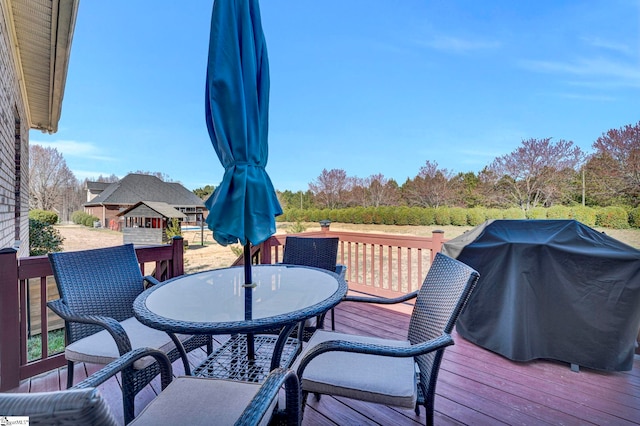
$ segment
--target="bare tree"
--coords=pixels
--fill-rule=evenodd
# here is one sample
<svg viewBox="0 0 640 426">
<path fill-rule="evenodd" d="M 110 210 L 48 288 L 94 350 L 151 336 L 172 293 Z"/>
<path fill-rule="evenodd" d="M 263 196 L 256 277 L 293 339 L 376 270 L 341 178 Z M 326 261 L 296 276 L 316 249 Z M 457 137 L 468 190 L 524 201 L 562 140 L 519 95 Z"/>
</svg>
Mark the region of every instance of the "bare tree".
<svg viewBox="0 0 640 426">
<path fill-rule="evenodd" d="M 63 201 L 63 194 L 70 188 L 77 186 L 77 180 L 67 165 L 61 153 L 56 148 L 48 147 L 43 147 L 39 145 L 31 145 L 29 149 L 29 184 L 30 198 L 29 203 L 31 209 L 58 210 L 62 207 Z"/>
<path fill-rule="evenodd" d="M 540 205 L 548 206 L 571 198 L 575 174 L 584 156 L 581 150 L 570 141 L 560 140 L 556 143 L 551 142 L 551 138 L 539 139 L 522 140 L 522 145 L 509 154 L 496 158 L 488 168 L 499 181 L 500 185 L 513 204 L 518 205 L 524 210 Z"/>
<path fill-rule="evenodd" d="M 622 195 L 634 206 L 640 204 L 640 121 L 635 126 L 627 125 L 619 129 L 612 129 L 602 135 L 594 142 L 593 147 L 597 151 L 588 163 L 589 179 L 592 185 L 597 187 L 601 190 L 613 191 L 608 194 L 600 194 L 607 198 L 614 199 Z"/>
<path fill-rule="evenodd" d="M 314 194 L 317 203 L 319 207 L 332 209 L 343 206 L 346 202 L 345 197 L 350 188 L 351 183 L 345 171 L 341 169 L 333 169 L 329 171 L 323 168 L 321 175 L 313 182 L 309 186 L 310 191 Z"/>
<path fill-rule="evenodd" d="M 449 204 L 454 200 L 456 193 L 456 188 L 453 180 L 454 174 L 446 169 L 442 169 L 438 168 L 438 163 L 427 160 L 417 176 L 412 180 L 407 180 L 402 188 L 403 196 L 409 205 L 425 207 L 436 207 Z"/>
</svg>

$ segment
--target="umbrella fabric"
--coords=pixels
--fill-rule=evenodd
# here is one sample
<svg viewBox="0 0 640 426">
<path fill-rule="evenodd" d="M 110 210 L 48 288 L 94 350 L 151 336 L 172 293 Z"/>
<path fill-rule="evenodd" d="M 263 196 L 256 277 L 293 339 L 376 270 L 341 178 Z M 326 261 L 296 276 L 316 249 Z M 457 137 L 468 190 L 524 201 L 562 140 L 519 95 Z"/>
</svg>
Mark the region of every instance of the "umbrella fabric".
<svg viewBox="0 0 640 426">
<path fill-rule="evenodd" d="M 212 144 L 225 170 L 223 180 L 205 204 L 209 211 L 206 221 L 216 241 L 224 246 L 238 242 L 244 245 L 248 243 L 259 244 L 275 233 L 275 216 L 283 214 L 272 184 L 265 168 L 268 156 L 268 132 L 269 70 L 267 51 L 261 21 L 258 0 L 216 0 L 213 7 L 206 84 L 206 121 Z"/>
</svg>

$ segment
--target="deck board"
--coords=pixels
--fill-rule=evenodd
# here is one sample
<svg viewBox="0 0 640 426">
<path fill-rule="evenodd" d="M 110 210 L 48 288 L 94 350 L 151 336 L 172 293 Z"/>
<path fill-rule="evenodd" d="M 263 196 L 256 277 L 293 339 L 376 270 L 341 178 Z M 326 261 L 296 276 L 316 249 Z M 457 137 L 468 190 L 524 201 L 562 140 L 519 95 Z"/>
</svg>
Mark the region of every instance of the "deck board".
<svg viewBox="0 0 640 426">
<path fill-rule="evenodd" d="M 539 360 L 523 363 L 515 362 L 476 346 L 453 333 L 456 344 L 445 351 L 436 392 L 435 409 L 435 423 L 439 425 L 521 425 L 558 424 L 572 425 L 595 424 L 624 425 L 640 424 L 640 356 L 636 356 L 633 370 L 628 372 L 605 372 L 583 369 L 576 373 L 571 371 L 568 364 L 554 361 Z M 424 424 L 424 412 L 418 418 L 413 411 L 324 395 L 318 402 L 311 394 L 304 416 L 303 425 L 413 425 Z M 343 303 L 336 310 L 336 331 L 401 339 L 405 337 L 409 322 L 409 316 L 371 305 Z M 66 368 L 61 368 L 22 382 L 15 392 L 32 392 L 57 390 L 66 385 Z M 99 388 L 118 419 L 122 423 L 122 405 L 119 379 L 113 378 Z M 158 378 L 135 399 L 137 413 L 161 391 Z M 75 383 L 101 367 L 96 365 L 80 364 L 75 367 Z M 204 349 L 189 353 L 190 362 L 194 366 L 207 357 Z M 175 361 L 174 376 L 183 374 L 182 361 Z M 223 343 L 226 337 L 216 337 L 215 346 Z"/>
</svg>

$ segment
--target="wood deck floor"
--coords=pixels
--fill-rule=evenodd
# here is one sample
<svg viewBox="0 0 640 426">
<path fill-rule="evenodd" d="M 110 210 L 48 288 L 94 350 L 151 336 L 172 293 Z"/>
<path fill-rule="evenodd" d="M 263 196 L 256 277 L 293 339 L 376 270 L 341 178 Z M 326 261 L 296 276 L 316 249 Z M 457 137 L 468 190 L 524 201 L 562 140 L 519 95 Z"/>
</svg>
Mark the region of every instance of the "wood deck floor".
<svg viewBox="0 0 640 426">
<path fill-rule="evenodd" d="M 499 424 L 522 425 L 582 425 L 587 424 L 610 425 L 627 425 L 640 424 L 640 357 L 636 356 L 633 370 L 628 372 L 606 373 L 583 369 L 578 373 L 572 372 L 567 364 L 547 361 L 516 363 L 478 347 L 454 334 L 456 344 L 446 350 L 439 377 L 435 405 L 435 423 L 441 425 L 494 425 Z M 417 417 L 412 410 L 404 410 L 346 399 L 323 396 L 319 402 L 311 396 L 304 414 L 303 425 L 411 425 L 424 424 L 424 415 Z M 343 303 L 336 310 L 336 330 L 344 332 L 402 338 L 406 333 L 409 316 L 377 307 Z M 66 367 L 23 382 L 15 391 L 30 392 L 57 390 L 66 383 Z M 102 385 L 101 390 L 117 416 L 122 421 L 121 395 L 118 381 L 113 379 Z M 157 381 L 142 391 L 136 399 L 136 409 L 140 410 L 157 395 L 159 387 Z M 76 381 L 97 370 L 100 366 L 88 365 L 76 366 Z M 204 356 L 203 352 L 190 355 L 194 363 Z M 182 371 L 178 361 L 174 364 L 177 375 Z"/>
</svg>

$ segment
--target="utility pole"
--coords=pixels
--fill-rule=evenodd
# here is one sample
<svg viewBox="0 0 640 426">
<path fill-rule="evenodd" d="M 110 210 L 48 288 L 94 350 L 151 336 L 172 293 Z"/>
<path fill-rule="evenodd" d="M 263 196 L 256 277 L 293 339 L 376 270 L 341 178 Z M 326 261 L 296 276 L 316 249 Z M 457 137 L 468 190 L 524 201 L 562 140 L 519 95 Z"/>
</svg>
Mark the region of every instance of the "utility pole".
<svg viewBox="0 0 640 426">
<path fill-rule="evenodd" d="M 582 205 L 584 208 L 585 204 L 585 174 L 584 165 L 582 168 Z"/>
</svg>

